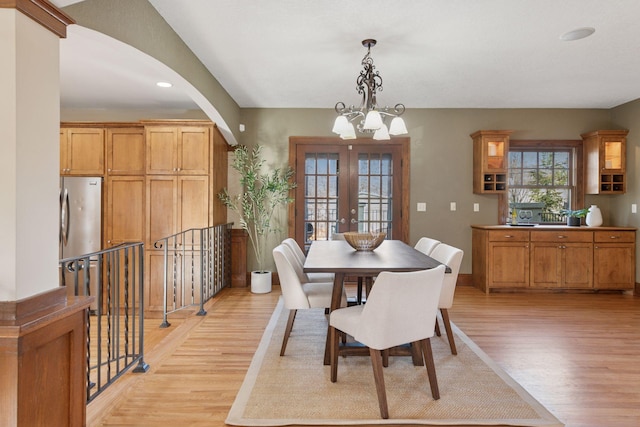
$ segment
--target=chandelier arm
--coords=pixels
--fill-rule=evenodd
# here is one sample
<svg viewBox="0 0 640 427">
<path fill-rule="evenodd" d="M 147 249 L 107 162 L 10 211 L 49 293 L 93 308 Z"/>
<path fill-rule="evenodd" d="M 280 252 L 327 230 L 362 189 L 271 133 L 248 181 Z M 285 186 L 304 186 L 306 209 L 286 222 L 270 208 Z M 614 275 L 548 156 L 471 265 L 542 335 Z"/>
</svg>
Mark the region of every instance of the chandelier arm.
<svg viewBox="0 0 640 427">
<path fill-rule="evenodd" d="M 338 101 L 340 102 L 337 102 L 334 108 L 337 114 L 344 114 L 347 110 L 346 106 L 343 101 Z"/>
<path fill-rule="evenodd" d="M 398 117 L 402 115 L 405 111 L 405 106 L 402 104 L 397 104 L 393 107 L 386 106 L 382 108 L 377 109 L 381 115 L 392 117 Z"/>
<path fill-rule="evenodd" d="M 337 113 L 346 117 L 350 121 L 352 121 L 359 116 L 364 117 L 366 113 L 352 106 L 347 107 L 343 102 L 338 102 L 334 108 Z"/>
<path fill-rule="evenodd" d="M 365 113 L 359 110 L 353 110 L 352 112 L 351 110 L 348 114 L 344 114 L 346 115 L 348 120 L 351 121 L 355 120 L 356 118 L 360 117 L 364 118 L 365 117 Z"/>
<path fill-rule="evenodd" d="M 401 103 L 399 103 L 394 106 L 394 111 L 397 116 L 401 116 L 405 111 L 405 105 Z"/>
</svg>

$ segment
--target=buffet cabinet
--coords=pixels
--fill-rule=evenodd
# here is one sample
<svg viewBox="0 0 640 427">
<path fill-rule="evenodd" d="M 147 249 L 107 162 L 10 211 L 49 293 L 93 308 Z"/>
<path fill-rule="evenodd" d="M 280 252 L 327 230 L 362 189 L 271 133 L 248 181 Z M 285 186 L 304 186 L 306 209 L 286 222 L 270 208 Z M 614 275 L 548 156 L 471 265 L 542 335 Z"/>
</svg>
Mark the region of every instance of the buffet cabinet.
<svg viewBox="0 0 640 427">
<path fill-rule="evenodd" d="M 517 227 L 509 226 L 474 226 L 472 228 L 472 262 L 474 286 L 487 293 L 492 290 L 507 289 L 528 289 L 633 290 L 635 285 L 635 228 L 619 227 L 578 227 L 556 226 Z"/>
</svg>

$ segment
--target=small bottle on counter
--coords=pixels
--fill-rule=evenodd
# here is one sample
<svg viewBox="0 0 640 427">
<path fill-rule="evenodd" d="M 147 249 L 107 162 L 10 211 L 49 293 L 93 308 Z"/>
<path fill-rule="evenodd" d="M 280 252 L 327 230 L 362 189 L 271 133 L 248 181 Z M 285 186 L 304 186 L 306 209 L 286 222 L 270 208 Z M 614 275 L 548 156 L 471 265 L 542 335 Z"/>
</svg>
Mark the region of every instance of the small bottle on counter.
<svg viewBox="0 0 640 427">
<path fill-rule="evenodd" d="M 517 216 L 516 209 L 513 209 L 511 213 L 511 224 L 513 225 L 517 225 Z"/>
</svg>

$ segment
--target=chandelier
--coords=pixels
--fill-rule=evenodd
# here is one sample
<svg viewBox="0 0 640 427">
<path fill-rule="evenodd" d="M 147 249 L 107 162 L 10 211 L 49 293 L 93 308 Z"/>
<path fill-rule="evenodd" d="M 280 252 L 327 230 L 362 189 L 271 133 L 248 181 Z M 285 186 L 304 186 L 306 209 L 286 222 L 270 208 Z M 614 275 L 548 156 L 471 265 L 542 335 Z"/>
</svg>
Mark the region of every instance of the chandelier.
<svg viewBox="0 0 640 427">
<path fill-rule="evenodd" d="M 371 47 L 376 46 L 376 40 L 372 39 L 362 40 L 362 45 L 368 50 L 361 62 L 364 68 L 360 73 L 357 79 L 357 92 L 363 96 L 359 107 L 351 106 L 347 107 L 343 102 L 336 103 L 335 110 L 339 115 L 335 121 L 332 132 L 339 134 L 342 139 L 356 139 L 355 129 L 363 133 L 373 133 L 373 139 L 380 140 L 389 140 L 391 135 L 402 135 L 408 133 L 404 120 L 400 117 L 405 112 L 405 106 L 399 103 L 392 107 L 381 107 L 377 105 L 376 95 L 377 91 L 382 91 L 382 78 L 373 64 L 373 59 L 370 54 Z M 384 121 L 388 118 L 392 119 L 388 128 Z"/>
</svg>

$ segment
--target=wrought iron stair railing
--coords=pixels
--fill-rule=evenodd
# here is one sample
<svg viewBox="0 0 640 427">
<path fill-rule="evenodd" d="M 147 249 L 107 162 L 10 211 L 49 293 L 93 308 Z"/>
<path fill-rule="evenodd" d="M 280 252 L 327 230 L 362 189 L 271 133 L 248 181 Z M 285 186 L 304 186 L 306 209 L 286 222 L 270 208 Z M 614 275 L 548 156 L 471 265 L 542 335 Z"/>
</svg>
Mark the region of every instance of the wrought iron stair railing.
<svg viewBox="0 0 640 427">
<path fill-rule="evenodd" d="M 87 403 L 89 403 L 124 373 L 134 366 L 133 372 L 146 372 L 149 368 L 144 359 L 144 297 L 143 293 L 144 271 L 144 249 L 142 243 L 128 243 L 79 257 L 60 260 L 60 285 L 68 287 L 68 296 L 94 296 L 95 300 L 87 311 L 87 345 L 86 349 L 87 365 Z"/>
<path fill-rule="evenodd" d="M 205 315 L 204 304 L 223 288 L 231 283 L 231 223 L 199 229 L 191 229 L 157 240 L 153 247 L 164 251 L 163 278 L 163 319 L 161 327 L 169 327 L 168 315 L 188 308 L 199 307 L 197 315 Z"/>
</svg>

